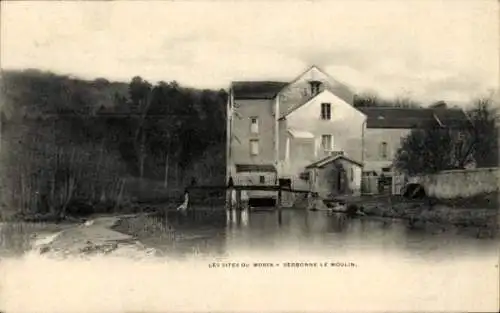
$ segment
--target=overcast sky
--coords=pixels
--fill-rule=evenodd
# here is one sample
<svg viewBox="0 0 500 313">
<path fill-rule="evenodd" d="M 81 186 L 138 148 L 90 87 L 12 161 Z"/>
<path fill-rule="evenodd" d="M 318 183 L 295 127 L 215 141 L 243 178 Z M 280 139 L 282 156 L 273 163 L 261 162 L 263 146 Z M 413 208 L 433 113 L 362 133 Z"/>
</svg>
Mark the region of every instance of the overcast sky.
<svg viewBox="0 0 500 313">
<path fill-rule="evenodd" d="M 42 2 L 14 1 L 1 1 L 1 68 L 37 68 L 89 78 L 104 77 L 114 80 L 129 81 L 132 76 L 139 75 L 153 82 L 177 80 L 180 84 L 203 88 L 226 88 L 231 80 L 257 79 L 291 80 L 312 64 L 317 64 L 338 80 L 344 82 L 357 92 L 370 90 L 387 97 L 408 96 L 424 101 L 442 99 L 450 101 L 467 100 L 499 86 L 499 13 L 497 1 L 445 1 L 423 0 L 413 1 L 353 1 L 252 1 L 239 3 L 227 1 L 155 1 L 91 2 L 61 1 Z"/>
</svg>

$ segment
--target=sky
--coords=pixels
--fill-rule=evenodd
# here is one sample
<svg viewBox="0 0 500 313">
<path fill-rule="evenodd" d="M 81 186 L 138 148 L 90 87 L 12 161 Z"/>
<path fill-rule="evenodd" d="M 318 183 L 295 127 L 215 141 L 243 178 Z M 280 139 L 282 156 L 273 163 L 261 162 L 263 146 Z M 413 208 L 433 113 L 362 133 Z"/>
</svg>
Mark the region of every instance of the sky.
<svg viewBox="0 0 500 313">
<path fill-rule="evenodd" d="M 318 65 L 336 79 L 346 84 L 356 93 L 371 92 L 384 97 L 408 97 L 424 102 L 439 100 L 462 102 L 489 93 L 499 87 L 499 16 L 498 1 L 478 0 L 440 0 L 396 1 L 383 0 L 243 1 L 49 1 L 1 1 L 0 65 L 4 69 L 36 68 L 87 78 L 105 77 L 111 80 L 128 81 L 137 74 L 152 82 L 177 80 L 181 85 L 203 88 L 227 88 L 232 80 L 292 80 L 311 65 Z"/>
</svg>

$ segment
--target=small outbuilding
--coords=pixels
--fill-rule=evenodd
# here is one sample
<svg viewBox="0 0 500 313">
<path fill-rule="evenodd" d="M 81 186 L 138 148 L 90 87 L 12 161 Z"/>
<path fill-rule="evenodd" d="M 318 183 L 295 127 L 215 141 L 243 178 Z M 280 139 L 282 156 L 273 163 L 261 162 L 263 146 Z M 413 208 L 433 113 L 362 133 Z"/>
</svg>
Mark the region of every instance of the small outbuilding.
<svg viewBox="0 0 500 313">
<path fill-rule="evenodd" d="M 306 172 L 308 175 L 310 190 L 317 193 L 322 198 L 329 198 L 341 195 L 356 195 L 360 194 L 361 188 L 361 175 L 363 166 L 362 163 L 341 154 L 326 157 L 307 166 L 306 167 Z"/>
</svg>

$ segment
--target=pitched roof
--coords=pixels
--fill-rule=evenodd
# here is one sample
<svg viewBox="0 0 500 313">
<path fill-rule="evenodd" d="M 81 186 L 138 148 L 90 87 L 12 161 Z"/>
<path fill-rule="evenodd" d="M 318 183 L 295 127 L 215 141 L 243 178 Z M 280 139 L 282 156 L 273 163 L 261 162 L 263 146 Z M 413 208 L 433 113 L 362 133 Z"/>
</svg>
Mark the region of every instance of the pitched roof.
<svg viewBox="0 0 500 313">
<path fill-rule="evenodd" d="M 236 169 L 236 172 L 271 172 L 276 173 L 276 169 L 274 165 L 270 164 L 237 164 L 235 165 Z"/>
<path fill-rule="evenodd" d="M 329 156 L 328 156 L 313 163 L 305 167 L 308 168 L 313 168 L 317 167 L 319 168 L 337 160 L 342 159 L 359 166 L 362 167 L 363 165 L 362 163 L 352 159 L 342 154 L 337 154 Z"/>
<path fill-rule="evenodd" d="M 311 70 L 315 68 L 329 78 L 330 82 L 333 82 L 333 84 L 328 84 L 328 89 L 335 95 L 348 103 L 352 105 L 354 98 L 354 94 L 350 88 L 345 84 L 341 82 L 334 78 L 323 69 L 316 65 L 312 65 L 304 71 L 293 80 L 287 84 L 291 84 L 290 85 L 294 83 L 304 75 Z M 306 102 L 312 98 L 315 96 L 311 96 Z"/>
<path fill-rule="evenodd" d="M 326 91 L 326 90 L 323 91 L 317 94 L 306 98 L 303 102 L 298 105 L 292 106 L 287 112 L 283 113 L 281 117 L 278 119 L 282 120 L 286 119 L 286 117 L 301 107 L 308 103 L 313 99 Z"/>
<path fill-rule="evenodd" d="M 461 109 L 440 109 L 418 108 L 390 108 L 362 107 L 358 109 L 367 115 L 367 128 L 391 128 L 406 129 L 422 127 L 431 123 L 437 123 L 440 125 L 447 127 L 453 127 L 461 125 L 469 119 Z"/>
<path fill-rule="evenodd" d="M 350 104 L 353 104 L 354 94 L 347 85 L 335 79 L 324 70 L 315 65 L 312 65 L 307 69 L 291 81 L 286 82 L 280 81 L 238 81 L 232 82 L 231 87 L 233 91 L 234 99 L 274 99 L 279 92 L 288 85 L 295 82 L 306 73 L 312 69 L 315 68 L 327 76 L 335 84 L 331 84 L 330 88 L 334 94 Z"/>
<path fill-rule="evenodd" d="M 355 95 L 348 86 L 342 83 L 338 82 L 336 83 L 338 84 L 330 88 L 333 94 L 335 95 L 346 102 L 352 105 L 354 104 L 354 95 Z"/>
<path fill-rule="evenodd" d="M 237 81 L 232 83 L 232 87 L 234 99 L 272 99 L 288 84 L 287 82 L 269 81 Z"/>
<path fill-rule="evenodd" d="M 435 117 L 443 127 L 463 127 L 465 122 L 469 122 L 469 118 L 463 110 L 457 109 L 439 109 L 434 111 Z"/>
</svg>

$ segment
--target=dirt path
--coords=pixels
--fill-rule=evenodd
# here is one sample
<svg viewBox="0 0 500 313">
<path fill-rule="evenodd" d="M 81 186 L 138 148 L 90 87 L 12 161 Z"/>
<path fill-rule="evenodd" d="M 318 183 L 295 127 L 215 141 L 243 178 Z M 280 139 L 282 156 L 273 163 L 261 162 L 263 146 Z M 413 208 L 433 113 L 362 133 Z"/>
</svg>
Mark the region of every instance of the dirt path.
<svg viewBox="0 0 500 313">
<path fill-rule="evenodd" d="M 113 253 L 124 246 L 134 246 L 137 248 L 146 249 L 132 236 L 128 235 L 112 230 L 111 227 L 119 220 L 130 215 L 125 216 L 108 216 L 96 217 L 84 223 L 64 230 L 54 235 L 47 236 L 45 242 L 34 248 L 43 254 L 49 251 L 55 251 L 62 252 L 67 255 L 76 255 L 96 253 L 102 253 L 106 254 Z"/>
</svg>

